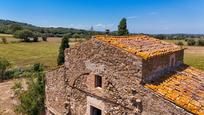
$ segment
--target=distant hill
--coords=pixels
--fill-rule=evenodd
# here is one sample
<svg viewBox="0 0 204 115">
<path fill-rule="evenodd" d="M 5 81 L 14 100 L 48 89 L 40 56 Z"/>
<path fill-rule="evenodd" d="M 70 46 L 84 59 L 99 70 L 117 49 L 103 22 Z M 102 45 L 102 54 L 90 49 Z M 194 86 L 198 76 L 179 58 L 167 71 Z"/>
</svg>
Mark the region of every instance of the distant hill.
<svg viewBox="0 0 204 115">
<path fill-rule="evenodd" d="M 19 22 L 7 20 L 4 20 L 0 19 L 0 33 L 10 34 L 14 34 L 16 31 L 24 29 L 28 29 L 39 34 L 44 34 L 50 37 L 61 37 L 65 34 L 69 33 L 73 34 L 74 37 L 79 37 L 88 38 L 93 35 L 100 34 L 104 34 L 103 32 L 95 31 L 91 31 L 80 29 L 69 28 L 57 27 L 58 28 L 50 27 L 43 27 L 33 26 L 35 25 Z"/>
</svg>

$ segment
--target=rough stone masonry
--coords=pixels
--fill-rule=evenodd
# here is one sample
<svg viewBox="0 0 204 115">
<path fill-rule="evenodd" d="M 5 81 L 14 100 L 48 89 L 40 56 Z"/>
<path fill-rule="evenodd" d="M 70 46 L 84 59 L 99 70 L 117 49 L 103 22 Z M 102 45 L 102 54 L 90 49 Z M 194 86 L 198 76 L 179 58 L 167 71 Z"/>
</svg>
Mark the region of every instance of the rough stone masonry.
<svg viewBox="0 0 204 115">
<path fill-rule="evenodd" d="M 191 112 L 167 99 L 163 98 L 163 96 L 156 93 L 150 89 L 143 86 L 148 83 L 153 83 L 158 79 L 162 78 L 165 75 L 170 73 L 183 64 L 183 49 L 165 53 L 163 51 L 161 55 L 157 55 L 150 58 L 143 58 L 143 56 L 131 53 L 116 45 L 97 38 L 92 38 L 92 39 L 65 50 L 65 64 L 57 69 L 47 72 L 46 79 L 46 98 L 45 102 L 46 106 L 46 114 L 49 115 L 111 115 L 191 115 Z M 154 38 L 146 39 L 149 37 L 139 35 L 137 36 L 132 36 L 124 37 L 125 39 L 119 43 L 127 43 L 129 39 L 134 40 L 142 40 L 140 41 L 135 41 L 135 44 L 145 44 L 146 47 L 157 45 L 163 48 L 168 47 L 172 44 L 165 44 L 156 40 L 156 44 L 153 44 Z M 140 50 L 140 52 L 147 52 L 147 50 Z M 109 39 L 106 35 L 103 39 Z M 133 44 L 130 44 L 132 48 Z M 146 48 L 141 46 L 140 48 Z M 154 50 L 148 50 L 149 52 Z M 111 39 L 115 37 L 110 37 Z"/>
</svg>

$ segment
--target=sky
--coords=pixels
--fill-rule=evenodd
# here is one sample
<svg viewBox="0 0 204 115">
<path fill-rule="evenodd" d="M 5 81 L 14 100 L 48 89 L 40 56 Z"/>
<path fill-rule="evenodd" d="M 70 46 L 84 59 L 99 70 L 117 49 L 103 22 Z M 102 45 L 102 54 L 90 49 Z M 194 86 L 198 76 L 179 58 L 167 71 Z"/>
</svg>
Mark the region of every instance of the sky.
<svg viewBox="0 0 204 115">
<path fill-rule="evenodd" d="M 127 25 L 130 32 L 135 33 L 148 33 L 152 34 L 165 33 L 165 34 L 178 33 L 204 34 L 204 0 L 1 0 L 0 5 L 0 19 L 5 19 L 29 23 L 37 26 L 50 27 L 64 27 L 86 29 L 90 29 L 93 25 L 94 30 L 103 31 L 106 29 L 113 31 L 117 30 L 118 24 L 120 20 L 124 17 L 127 19 Z"/>
</svg>

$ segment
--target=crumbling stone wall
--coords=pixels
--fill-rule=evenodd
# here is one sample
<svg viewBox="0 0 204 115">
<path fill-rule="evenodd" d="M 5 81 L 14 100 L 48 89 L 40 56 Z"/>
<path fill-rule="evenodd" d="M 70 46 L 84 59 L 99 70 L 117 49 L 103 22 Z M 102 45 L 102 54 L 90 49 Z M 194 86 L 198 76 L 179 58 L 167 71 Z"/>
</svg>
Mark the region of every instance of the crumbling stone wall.
<svg viewBox="0 0 204 115">
<path fill-rule="evenodd" d="M 142 71 L 143 66 L 148 67 L 143 62 L 141 58 L 131 54 L 127 53 L 127 52 L 100 41 L 93 39 L 72 48 L 65 50 L 65 66 L 66 74 L 65 72 L 66 96 L 67 100 L 66 107 L 66 114 L 70 114 L 77 115 L 87 114 L 87 97 L 92 97 L 97 99 L 95 100 L 101 100 L 104 104 L 104 113 L 108 115 L 127 114 L 135 114 L 154 115 L 163 114 L 167 115 L 172 114 L 181 114 L 179 115 L 191 114 L 165 100 L 146 89 L 141 85 L 143 70 Z M 91 87 L 93 84 L 93 79 L 94 75 L 98 75 L 102 76 L 102 82 L 103 80 L 102 88 L 97 88 Z"/>
<path fill-rule="evenodd" d="M 47 107 L 46 114 L 49 115 L 51 113 L 53 113 L 59 115 L 64 113 L 64 103 L 66 102 L 65 95 L 64 72 L 65 74 L 64 66 L 61 66 L 61 67 L 49 72 L 47 72 L 46 77 L 46 85 L 45 93 L 46 97 L 45 102 L 46 109 Z"/>
<path fill-rule="evenodd" d="M 164 55 L 153 57 L 149 59 L 145 60 L 143 60 L 143 80 L 144 84 L 146 82 L 154 82 L 155 79 L 159 77 L 163 76 L 167 74 L 173 70 L 175 69 L 173 68 L 180 66 L 182 63 L 183 65 L 183 60 L 184 50 L 180 50 L 180 51 L 175 52 Z M 170 59 L 174 58 L 176 59 L 173 59 L 174 66 L 172 66 L 172 62 L 171 62 L 172 60 Z"/>
</svg>

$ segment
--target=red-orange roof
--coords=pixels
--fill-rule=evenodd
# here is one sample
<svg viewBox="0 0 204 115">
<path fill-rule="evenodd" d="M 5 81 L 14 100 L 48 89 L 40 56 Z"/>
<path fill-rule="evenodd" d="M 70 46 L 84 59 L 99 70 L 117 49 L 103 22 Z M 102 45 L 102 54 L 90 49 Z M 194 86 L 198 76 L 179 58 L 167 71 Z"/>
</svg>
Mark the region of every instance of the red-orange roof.
<svg viewBox="0 0 204 115">
<path fill-rule="evenodd" d="M 182 49 L 178 46 L 174 44 L 168 43 L 154 38 L 149 36 L 143 35 L 139 35 L 121 36 L 102 36 L 98 35 L 100 36 L 95 36 L 95 38 L 102 41 L 110 44 L 117 47 L 127 51 L 134 54 L 141 56 L 144 60 L 145 59 L 158 55 L 160 55 L 180 50 Z"/>
<path fill-rule="evenodd" d="M 204 72 L 200 70 L 196 69 L 192 67 L 180 67 L 176 72 L 170 75 L 168 75 L 162 79 L 160 79 L 157 83 L 147 84 L 146 83 L 145 87 L 150 89 L 154 91 L 156 93 L 162 96 L 166 99 L 169 100 L 179 106 L 195 114 L 202 115 L 204 115 Z"/>
</svg>

